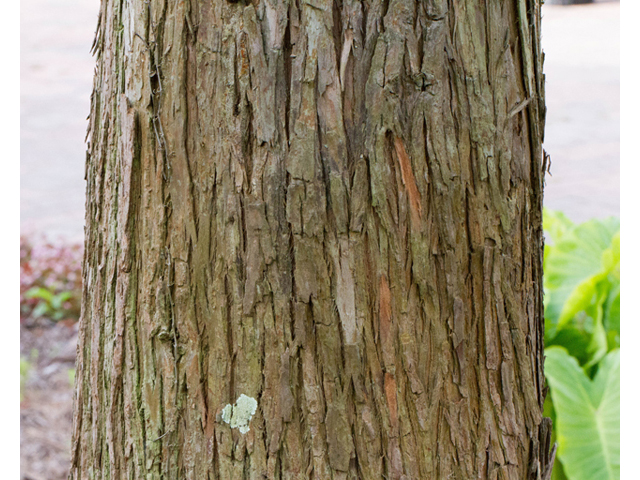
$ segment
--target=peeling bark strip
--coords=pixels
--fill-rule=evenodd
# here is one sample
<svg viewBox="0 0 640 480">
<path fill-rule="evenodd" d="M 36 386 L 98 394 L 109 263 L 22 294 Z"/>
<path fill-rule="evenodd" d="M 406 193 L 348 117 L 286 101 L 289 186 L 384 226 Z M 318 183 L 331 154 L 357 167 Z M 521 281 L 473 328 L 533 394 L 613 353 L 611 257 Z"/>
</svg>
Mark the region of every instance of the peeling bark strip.
<svg viewBox="0 0 640 480">
<path fill-rule="evenodd" d="M 150 0 L 146 2 L 103 0 L 94 47 L 97 63 L 88 136 L 85 284 L 76 376 L 72 479 L 491 479 L 547 479 L 554 456 L 549 453 L 550 423 L 541 417 L 544 398 L 542 296 L 542 138 L 545 114 L 538 0 L 491 2 L 476 0 Z"/>
<path fill-rule="evenodd" d="M 420 223 L 422 210 L 420 194 L 417 188 L 414 175 L 412 170 L 411 163 L 403 143 L 401 139 L 396 136 L 394 140 L 395 149 L 398 161 L 400 165 L 402 180 L 407 190 L 412 217 L 414 222 L 419 225 Z"/>
</svg>

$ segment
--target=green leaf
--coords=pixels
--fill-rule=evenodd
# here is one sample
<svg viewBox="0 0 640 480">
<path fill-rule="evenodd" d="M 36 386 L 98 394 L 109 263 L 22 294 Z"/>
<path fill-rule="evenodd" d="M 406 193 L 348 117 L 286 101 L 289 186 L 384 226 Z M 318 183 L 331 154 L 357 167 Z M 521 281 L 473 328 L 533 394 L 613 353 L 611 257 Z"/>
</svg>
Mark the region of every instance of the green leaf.
<svg viewBox="0 0 640 480">
<path fill-rule="evenodd" d="M 612 289 L 609 298 L 605 307 L 604 324 L 607 335 L 608 346 L 609 350 L 620 347 L 620 287 L 618 283 L 616 288 Z"/>
<path fill-rule="evenodd" d="M 602 323 L 602 315 L 599 315 L 599 318 L 596 322 L 596 326 L 591 338 L 591 341 L 587 349 L 589 360 L 583 367 L 585 370 L 597 364 L 606 354 L 608 350 L 608 346 L 607 335 Z"/>
<path fill-rule="evenodd" d="M 551 347 L 546 349 L 545 373 L 549 384 L 554 409 L 556 413 L 556 430 L 558 442 L 558 455 L 563 465 L 565 474 L 569 480 L 620 480 L 620 361 L 619 350 L 611 351 L 601 362 L 593 382 L 586 376 L 576 360 L 560 347 Z"/>
<path fill-rule="evenodd" d="M 50 309 L 48 304 L 44 301 L 40 301 L 37 306 L 33 309 L 32 314 L 34 318 L 38 318 L 47 315 Z"/>
<path fill-rule="evenodd" d="M 551 399 L 551 395 L 547 395 L 544 402 L 543 411 L 543 416 L 551 419 L 554 426 L 556 425 L 556 416 Z M 567 478 L 562 467 L 562 463 L 558 457 L 556 457 L 554 462 L 551 476 L 551 480 L 567 480 Z M 550 442 L 551 446 L 557 442 L 556 436 L 556 432 L 555 427 L 552 431 Z"/>
<path fill-rule="evenodd" d="M 597 296 L 591 304 L 585 307 L 585 313 L 594 319 L 594 326 L 592 331 L 591 340 L 587 348 L 587 352 L 589 356 L 589 361 L 582 367 L 586 370 L 599 362 L 606 354 L 608 350 L 607 334 L 603 324 L 603 307 L 609 294 L 610 287 L 607 281 L 598 283 L 597 289 Z"/>
<path fill-rule="evenodd" d="M 563 237 L 566 232 L 571 230 L 574 228 L 574 224 L 568 218 L 565 214 L 560 211 L 549 210 L 545 208 L 543 212 L 543 229 L 547 235 L 550 244 L 556 243 Z"/>
<path fill-rule="evenodd" d="M 567 477 L 564 471 L 564 469 L 561 461 L 556 457 L 553 467 L 551 478 L 550 480 L 567 480 Z"/>
<path fill-rule="evenodd" d="M 580 366 L 585 364 L 590 360 L 590 356 L 588 349 L 591 342 L 592 333 L 583 328 L 579 325 L 572 324 L 557 333 L 558 334 L 552 339 L 544 344 L 548 347 L 555 346 L 560 346 L 565 348 L 571 356 L 575 357 L 579 362 Z"/>
<path fill-rule="evenodd" d="M 38 298 L 50 303 L 53 297 L 53 293 L 47 289 L 42 287 L 34 287 L 25 292 L 25 298 Z"/>
<path fill-rule="evenodd" d="M 562 213 L 545 210 L 545 222 L 546 234 L 554 240 L 545 247 L 545 341 L 547 346 L 556 345 L 565 347 L 580 363 L 587 372 L 600 361 L 609 350 L 619 347 L 619 300 L 620 236 L 618 219 L 594 220 L 575 226 Z"/>
<path fill-rule="evenodd" d="M 57 310 L 62 309 L 62 305 L 68 300 L 70 299 L 72 295 L 71 292 L 65 291 L 56 295 L 52 297 L 51 304 L 52 308 Z"/>
<path fill-rule="evenodd" d="M 603 262 L 607 270 L 609 270 L 611 275 L 614 280 L 612 283 L 619 283 L 620 279 L 620 239 L 619 222 L 617 222 L 618 230 L 611 240 L 611 246 L 603 253 Z"/>
<path fill-rule="evenodd" d="M 606 220 L 591 220 L 571 229 L 568 224 L 563 223 L 561 228 L 555 226 L 555 238 L 554 245 L 547 245 L 544 264 L 545 320 L 548 340 L 552 338 L 574 318 L 576 314 L 598 301 L 601 293 L 599 284 L 610 276 L 615 277 L 617 268 L 619 279 L 619 219 L 611 218 Z"/>
</svg>

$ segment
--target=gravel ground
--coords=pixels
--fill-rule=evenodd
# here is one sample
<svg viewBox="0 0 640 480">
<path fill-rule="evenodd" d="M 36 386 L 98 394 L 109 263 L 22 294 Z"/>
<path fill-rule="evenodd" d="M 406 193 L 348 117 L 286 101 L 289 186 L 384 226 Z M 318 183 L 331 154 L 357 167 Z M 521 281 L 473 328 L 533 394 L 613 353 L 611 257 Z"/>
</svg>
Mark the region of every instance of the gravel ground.
<svg viewBox="0 0 640 480">
<path fill-rule="evenodd" d="M 21 358 L 28 360 L 31 365 L 24 388 L 20 411 L 21 430 L 20 445 L 20 460 L 21 480 L 66 480 L 68 472 L 70 459 L 69 455 L 72 429 L 72 388 L 71 381 L 75 358 L 75 345 L 77 338 L 77 324 L 51 323 L 45 321 L 26 327 L 21 325 Z"/>
</svg>

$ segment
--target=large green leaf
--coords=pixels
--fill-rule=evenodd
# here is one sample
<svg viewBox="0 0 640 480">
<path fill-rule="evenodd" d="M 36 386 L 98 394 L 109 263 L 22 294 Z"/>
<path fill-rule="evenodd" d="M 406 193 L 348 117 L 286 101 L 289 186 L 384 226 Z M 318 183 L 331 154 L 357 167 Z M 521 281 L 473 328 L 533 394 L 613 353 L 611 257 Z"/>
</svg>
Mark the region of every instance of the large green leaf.
<svg viewBox="0 0 640 480">
<path fill-rule="evenodd" d="M 619 282 L 611 291 L 605 309 L 604 324 L 608 337 L 609 350 L 620 346 L 620 287 Z"/>
<path fill-rule="evenodd" d="M 550 210 L 545 208 L 543 214 L 543 228 L 546 234 L 548 244 L 553 244 L 559 241 L 563 237 L 565 233 L 571 230 L 575 227 L 571 221 L 565 214 L 560 211 Z"/>
<path fill-rule="evenodd" d="M 550 445 L 554 445 L 557 441 L 556 434 L 556 416 L 551 399 L 551 395 L 547 395 L 544 402 L 543 411 L 543 416 L 551 419 L 554 427 L 551 434 Z M 561 460 L 556 456 L 554 461 L 553 468 L 550 480 L 568 480 L 564 472 Z"/>
<path fill-rule="evenodd" d="M 607 279 L 609 286 L 608 298 L 604 307 L 604 314 L 603 323 L 609 338 L 609 346 L 620 347 L 620 249 L 620 232 L 613 238 L 611 248 L 605 254 L 605 258 L 612 266 Z"/>
<path fill-rule="evenodd" d="M 580 367 L 576 359 L 572 357 L 562 347 L 551 347 L 546 349 L 545 373 L 548 381 L 556 417 L 556 430 L 558 445 L 558 455 L 563 465 L 565 474 L 569 480 L 618 480 L 620 476 L 620 362 L 619 350 L 612 351 L 598 364 L 598 371 L 593 381 L 588 378 Z"/>
<path fill-rule="evenodd" d="M 591 220 L 573 228 L 565 221 L 557 220 L 557 213 L 554 221 L 548 220 L 547 225 L 552 231 L 553 245 L 547 245 L 544 263 L 545 317 L 548 340 L 553 338 L 559 330 L 565 327 L 577 314 L 598 302 L 599 309 L 607 298 L 602 296 L 602 281 L 610 285 L 609 277 L 615 278 L 616 268 L 619 279 L 619 220 L 615 218 L 603 220 Z"/>
<path fill-rule="evenodd" d="M 592 341 L 592 334 L 584 328 L 580 328 L 580 325 L 574 325 L 572 324 L 561 330 L 558 333 L 553 339 L 545 342 L 545 346 L 549 347 L 554 346 L 560 346 L 565 348 L 569 354 L 577 359 L 580 365 L 583 365 L 590 361 L 591 355 L 589 351 L 589 347 Z"/>
</svg>

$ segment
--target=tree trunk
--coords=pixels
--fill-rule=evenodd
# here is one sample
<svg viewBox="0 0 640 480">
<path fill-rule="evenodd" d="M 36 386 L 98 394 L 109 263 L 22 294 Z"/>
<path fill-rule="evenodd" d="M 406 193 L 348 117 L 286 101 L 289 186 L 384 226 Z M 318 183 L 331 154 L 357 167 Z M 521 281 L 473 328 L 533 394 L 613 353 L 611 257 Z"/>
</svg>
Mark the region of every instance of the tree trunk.
<svg viewBox="0 0 640 480">
<path fill-rule="evenodd" d="M 72 479 L 541 479 L 550 472 L 549 421 L 543 418 L 542 206 L 544 104 L 539 0 L 259 0 L 230 2 L 223 0 L 103 0 L 95 44 L 97 63 L 88 136 L 86 241 L 83 308 L 79 338 L 71 475 Z"/>
<path fill-rule="evenodd" d="M 585 4 L 594 3 L 594 0 L 548 0 L 546 3 L 553 5 L 568 5 Z"/>
</svg>

